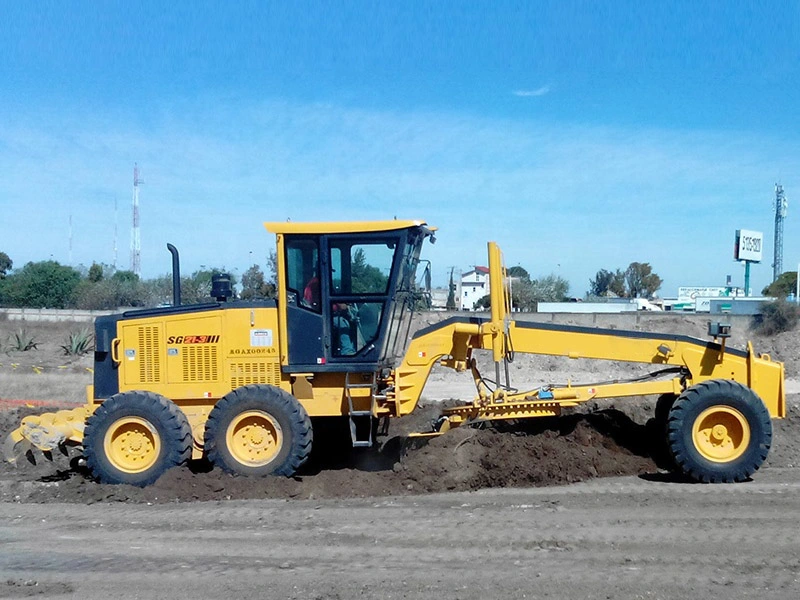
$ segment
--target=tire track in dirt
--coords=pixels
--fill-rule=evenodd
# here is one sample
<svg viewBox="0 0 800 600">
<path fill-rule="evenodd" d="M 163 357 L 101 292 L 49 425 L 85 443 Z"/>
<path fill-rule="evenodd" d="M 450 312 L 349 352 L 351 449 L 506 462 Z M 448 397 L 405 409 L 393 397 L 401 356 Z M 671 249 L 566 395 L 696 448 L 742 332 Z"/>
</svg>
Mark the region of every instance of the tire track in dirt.
<svg viewBox="0 0 800 600">
<path fill-rule="evenodd" d="M 434 592 L 444 598 L 519 597 L 523 594 L 560 598 L 629 597 L 648 589 L 650 597 L 691 598 L 723 588 L 728 599 L 761 596 L 789 597 L 797 591 L 800 549 L 793 516 L 800 512 L 800 494 L 786 492 L 800 487 L 798 471 L 764 473 L 764 480 L 733 486 L 701 486 L 654 482 L 633 478 L 599 480 L 557 488 L 514 489 L 363 500 L 205 502 L 173 505 L 60 505 L 56 515 L 48 505 L 0 505 L 0 576 L 10 572 L 40 579 L 46 575 L 69 584 L 89 600 L 98 582 L 119 582 L 136 573 L 160 584 L 162 597 L 182 584 L 185 593 L 198 590 L 187 584 L 186 575 L 211 594 L 216 580 L 256 589 L 268 580 L 271 593 L 287 597 L 384 597 L 387 589 L 420 599 Z M 146 593 L 146 584 L 135 592 Z"/>
</svg>

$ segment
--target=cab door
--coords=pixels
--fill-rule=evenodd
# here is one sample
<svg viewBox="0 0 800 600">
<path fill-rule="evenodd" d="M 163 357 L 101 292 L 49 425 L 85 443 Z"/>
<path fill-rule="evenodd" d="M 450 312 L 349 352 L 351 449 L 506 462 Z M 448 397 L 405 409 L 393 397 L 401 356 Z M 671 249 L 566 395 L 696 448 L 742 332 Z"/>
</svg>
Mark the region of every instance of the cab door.
<svg viewBox="0 0 800 600">
<path fill-rule="evenodd" d="M 367 363 L 377 364 L 380 358 L 385 331 L 386 313 L 393 293 L 397 250 L 400 245 L 401 236 L 396 234 L 371 234 L 358 236 L 332 235 L 327 237 L 326 252 L 326 261 L 329 265 L 329 280 L 325 287 L 327 291 L 326 305 L 323 310 L 330 337 L 327 360 L 335 364 Z"/>
<path fill-rule="evenodd" d="M 321 240 L 319 236 L 286 236 L 285 247 L 286 280 L 287 294 L 288 362 L 290 366 L 301 366 L 322 365 L 326 364 L 325 339 L 325 329 L 323 315 L 323 285 L 321 253 Z"/>
</svg>

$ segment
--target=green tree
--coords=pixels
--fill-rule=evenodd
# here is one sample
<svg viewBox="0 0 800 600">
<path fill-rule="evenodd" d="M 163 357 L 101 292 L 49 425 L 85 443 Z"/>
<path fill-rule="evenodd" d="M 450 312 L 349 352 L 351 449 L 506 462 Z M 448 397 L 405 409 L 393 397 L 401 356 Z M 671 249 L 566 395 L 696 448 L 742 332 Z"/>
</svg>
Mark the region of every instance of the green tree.
<svg viewBox="0 0 800 600">
<path fill-rule="evenodd" d="M 140 280 L 139 276 L 132 271 L 128 270 L 119 270 L 112 275 L 112 279 L 118 281 L 124 282 L 125 281 L 129 282 L 136 281 Z"/>
<path fill-rule="evenodd" d="M 626 295 L 625 280 L 625 273 L 618 269 L 615 271 L 611 271 L 604 269 L 600 269 L 589 283 L 590 283 L 588 294 L 590 296 L 602 297 L 612 295 L 622 297 Z"/>
<path fill-rule="evenodd" d="M 483 310 L 491 308 L 491 295 L 487 294 L 475 302 L 473 306 L 473 310 Z"/>
<path fill-rule="evenodd" d="M 368 263 L 363 248 L 357 248 L 354 253 L 351 265 L 351 290 L 353 294 L 370 293 L 382 292 L 386 289 L 388 282 L 388 277 L 382 273 L 380 269 Z"/>
<path fill-rule="evenodd" d="M 10 257 L 4 252 L 0 252 L 0 279 L 6 278 L 7 273 L 13 268 L 13 263 Z"/>
<path fill-rule="evenodd" d="M 454 270 L 452 267 L 451 269 L 448 287 L 448 296 L 446 302 L 446 310 L 452 311 L 457 309 L 455 299 L 456 285 L 454 281 Z"/>
<path fill-rule="evenodd" d="M 88 276 L 87 277 L 90 282 L 96 283 L 102 280 L 104 276 L 103 266 L 97 263 L 93 263 L 88 272 Z"/>
<path fill-rule="evenodd" d="M 627 287 L 627 295 L 632 298 L 642 297 L 646 298 L 652 296 L 662 286 L 662 279 L 652 271 L 652 267 L 647 263 L 632 262 L 625 271 L 625 280 Z"/>
<path fill-rule="evenodd" d="M 92 310 L 117 309 L 123 307 L 141 307 L 150 305 L 150 297 L 146 283 L 138 280 L 134 281 L 121 281 L 110 278 L 94 283 L 87 279 L 82 281 L 77 288 L 75 304 L 78 308 Z"/>
<path fill-rule="evenodd" d="M 9 306 L 37 308 L 65 308 L 73 305 L 76 288 L 80 282 L 80 274 L 73 268 L 61 265 L 55 261 L 28 262 L 22 269 L 5 278 L 2 290 L 2 302 Z"/>
<path fill-rule="evenodd" d="M 275 250 L 271 250 L 267 258 L 267 274 L 266 283 L 271 284 L 275 289 L 277 286 L 277 273 L 278 269 L 277 264 L 277 254 Z"/>
<path fill-rule="evenodd" d="M 517 310 L 526 311 L 531 311 L 535 310 L 538 302 L 557 302 L 566 300 L 569 290 L 569 284 L 567 280 L 555 274 L 550 274 L 534 280 L 521 279 L 512 281 L 511 287 L 512 291 L 512 307 Z"/>
<path fill-rule="evenodd" d="M 276 295 L 276 287 L 274 283 L 266 281 L 264 273 L 258 265 L 252 265 L 242 276 L 242 290 L 240 297 L 247 300 L 252 299 L 274 298 Z"/>
<path fill-rule="evenodd" d="M 227 272 L 224 268 L 201 269 L 193 272 L 191 276 L 181 278 L 181 300 L 182 304 L 194 304 L 207 302 L 211 301 L 212 276 Z M 168 298 L 172 298 L 171 283 L 171 278 L 168 278 L 170 282 Z M 235 278 L 231 275 L 231 283 L 233 286 L 236 282 Z"/>
<path fill-rule="evenodd" d="M 569 292 L 569 282 L 565 279 L 555 274 L 549 274 L 532 282 L 533 296 L 537 302 L 561 302 L 567 299 Z"/>
<path fill-rule="evenodd" d="M 784 298 L 791 294 L 795 294 L 797 283 L 797 271 L 790 271 L 783 273 L 774 281 L 762 290 L 762 295 L 780 298 Z"/>
<path fill-rule="evenodd" d="M 614 275 L 609 286 L 608 291 L 612 294 L 618 297 L 625 297 L 627 292 L 626 293 L 625 273 L 618 268 L 614 273 Z"/>
<path fill-rule="evenodd" d="M 536 299 L 534 293 L 533 281 L 528 280 L 513 280 L 511 283 L 511 300 L 513 309 L 527 312 L 534 311 L 536 307 Z M 492 305 L 489 300 L 489 307 Z"/>
<path fill-rule="evenodd" d="M 508 277 L 522 280 L 526 281 L 530 281 L 530 276 L 527 270 L 520 266 L 516 265 L 508 269 L 507 272 Z"/>
</svg>

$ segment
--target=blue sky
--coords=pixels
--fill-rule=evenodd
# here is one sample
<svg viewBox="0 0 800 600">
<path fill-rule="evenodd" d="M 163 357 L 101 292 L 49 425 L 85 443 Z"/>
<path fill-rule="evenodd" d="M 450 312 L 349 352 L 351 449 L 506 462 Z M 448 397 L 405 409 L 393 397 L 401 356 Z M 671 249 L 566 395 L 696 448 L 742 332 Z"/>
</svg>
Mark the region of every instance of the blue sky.
<svg viewBox="0 0 800 600">
<path fill-rule="evenodd" d="M 262 227 L 262 221 L 421 218 L 440 228 L 437 244 L 425 252 L 434 265 L 434 283 L 443 283 L 451 265 L 464 270 L 486 262 L 485 241 L 496 240 L 503 247 L 508 265 L 522 264 L 535 276 L 554 272 L 570 280 L 572 295 L 583 295 L 598 268 L 624 268 L 632 261 L 649 262 L 664 279 L 661 295 L 675 296 L 680 285 L 721 285 L 729 273 L 741 286 L 744 268 L 732 260 L 734 230 L 741 227 L 765 232 L 765 261 L 751 270 L 756 292 L 771 280 L 774 183 L 781 181 L 789 199 L 783 270 L 796 270 L 800 253 L 800 123 L 800 5 L 796 2 L 345 2 L 185 2 L 0 2 L 4 20 L 0 35 L 0 247 L 17 265 L 50 258 L 69 263 L 69 216 L 73 219 L 72 264 L 114 261 L 115 198 L 118 205 L 118 267 L 128 268 L 133 163 L 138 161 L 145 183 L 140 190 L 143 275 L 152 276 L 169 271 L 168 241 L 180 248 L 185 272 L 207 265 L 243 272 L 252 260 L 262 262 L 274 242 Z"/>
</svg>

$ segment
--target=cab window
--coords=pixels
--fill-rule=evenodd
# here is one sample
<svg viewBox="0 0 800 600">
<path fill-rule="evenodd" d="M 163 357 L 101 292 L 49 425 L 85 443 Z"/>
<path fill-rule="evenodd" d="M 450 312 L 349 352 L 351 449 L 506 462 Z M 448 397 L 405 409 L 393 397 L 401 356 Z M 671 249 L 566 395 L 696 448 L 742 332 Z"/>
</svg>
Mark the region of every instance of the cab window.
<svg viewBox="0 0 800 600">
<path fill-rule="evenodd" d="M 331 295 L 386 295 L 388 287 L 396 244 L 393 240 L 362 242 L 338 241 L 332 242 L 330 248 L 331 280 Z"/>
<path fill-rule="evenodd" d="M 321 291 L 319 273 L 319 250 L 316 240 L 286 240 L 286 260 L 287 286 L 289 293 L 288 302 L 316 312 L 321 312 Z"/>
<path fill-rule="evenodd" d="M 332 346 L 333 356 L 342 357 L 354 356 L 377 340 L 379 333 L 379 327 L 384 305 L 383 301 L 374 302 L 331 302 L 331 327 L 333 342 Z"/>
</svg>

